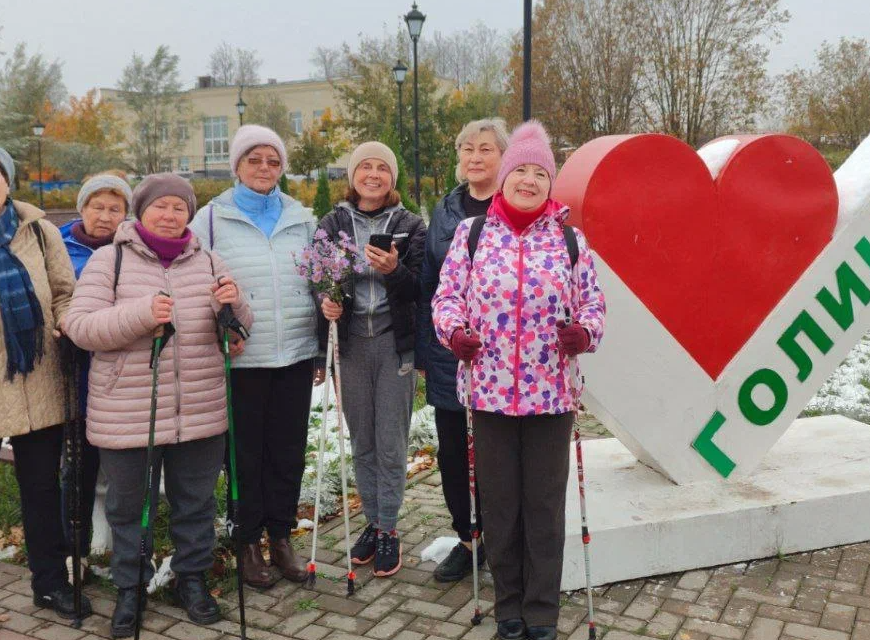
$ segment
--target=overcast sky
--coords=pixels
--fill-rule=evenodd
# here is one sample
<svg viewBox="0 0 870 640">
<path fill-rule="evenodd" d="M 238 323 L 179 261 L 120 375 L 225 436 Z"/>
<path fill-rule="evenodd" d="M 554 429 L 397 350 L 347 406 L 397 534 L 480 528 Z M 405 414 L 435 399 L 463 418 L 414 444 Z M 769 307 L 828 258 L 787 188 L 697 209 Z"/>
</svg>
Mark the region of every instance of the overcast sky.
<svg viewBox="0 0 870 640">
<path fill-rule="evenodd" d="M 194 2 L 183 0 L 0 0 L 0 51 L 8 51 L 21 40 L 27 43 L 30 52 L 39 51 L 49 58 L 62 60 L 67 91 L 79 96 L 93 86 L 114 87 L 134 51 L 149 57 L 159 44 L 167 44 L 180 58 L 180 70 L 185 86 L 192 86 L 196 76 L 207 74 L 209 53 L 223 40 L 244 48 L 255 48 L 263 60 L 261 76 L 287 80 L 307 78 L 312 71 L 309 56 L 316 46 L 338 46 L 344 41 L 352 43 L 359 33 L 381 34 L 385 26 L 394 31 L 400 16 L 410 8 L 411 0 L 210 0 Z M 790 11 L 793 19 L 784 27 L 782 43 L 772 46 L 768 69 L 777 74 L 797 65 L 810 65 L 822 40 L 834 41 L 843 36 L 870 38 L 870 0 L 783 0 L 782 6 Z M 422 38 L 436 31 L 448 33 L 481 20 L 504 32 L 522 29 L 522 0 L 420 0 L 420 8 L 427 16 Z"/>
</svg>

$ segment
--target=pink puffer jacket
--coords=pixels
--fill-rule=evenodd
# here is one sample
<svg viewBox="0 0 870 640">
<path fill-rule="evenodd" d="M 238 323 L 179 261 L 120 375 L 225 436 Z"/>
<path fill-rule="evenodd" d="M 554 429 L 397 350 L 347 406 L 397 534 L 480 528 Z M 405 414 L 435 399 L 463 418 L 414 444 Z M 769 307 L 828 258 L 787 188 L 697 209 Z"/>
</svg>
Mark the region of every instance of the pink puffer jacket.
<svg viewBox="0 0 870 640">
<path fill-rule="evenodd" d="M 220 307 L 209 289 L 220 275 L 230 275 L 223 262 L 215 255 L 204 251 L 194 235 L 180 256 L 166 270 L 139 236 L 131 220 L 118 227 L 113 243 L 123 245 L 123 254 L 117 288 L 113 293 L 116 253 L 114 244 L 101 248 L 94 253 L 83 270 L 64 321 L 64 331 L 81 348 L 93 352 L 90 366 L 87 411 L 87 437 L 93 445 L 112 450 L 147 446 L 150 410 L 152 373 L 149 365 L 154 331 L 157 326 L 151 312 L 152 299 L 161 290 L 170 294 L 174 301 L 172 320 L 177 334 L 168 341 L 160 356 L 155 444 L 162 445 L 200 439 L 223 433 L 227 427 L 224 361 L 218 340 L 216 314 Z M 233 309 L 246 328 L 251 326 L 253 318 L 249 305 L 243 298 Z"/>
</svg>

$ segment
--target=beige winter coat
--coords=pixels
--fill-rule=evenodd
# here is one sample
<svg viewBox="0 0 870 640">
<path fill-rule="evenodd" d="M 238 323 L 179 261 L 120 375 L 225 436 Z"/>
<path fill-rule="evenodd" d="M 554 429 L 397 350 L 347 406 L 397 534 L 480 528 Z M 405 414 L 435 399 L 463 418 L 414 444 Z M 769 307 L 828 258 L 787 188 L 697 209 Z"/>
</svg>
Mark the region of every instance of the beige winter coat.
<svg viewBox="0 0 870 640">
<path fill-rule="evenodd" d="M 67 334 L 79 347 L 93 352 L 90 369 L 87 408 L 87 438 L 94 446 L 111 449 L 146 447 L 148 438 L 152 376 L 150 362 L 153 334 L 157 326 L 151 311 L 152 298 L 161 291 L 168 292 L 174 301 L 172 321 L 177 333 L 169 339 L 160 356 L 155 444 L 161 445 L 196 440 L 220 434 L 227 429 L 224 360 L 218 340 L 216 313 L 220 309 L 209 288 L 220 275 L 230 275 L 223 262 L 215 255 L 203 250 L 194 235 L 184 250 L 166 270 L 136 232 L 134 221 L 121 223 L 112 245 L 98 249 L 87 263 L 78 282 L 64 325 Z M 253 321 L 249 305 L 243 298 L 233 309 L 242 324 L 249 328 Z M 113 290 L 117 243 L 123 246 L 123 253 L 116 294 Z"/>
<path fill-rule="evenodd" d="M 75 283 L 72 265 L 58 229 L 44 218 L 44 212 L 26 202 L 13 201 L 20 220 L 19 227 L 10 244 L 10 248 L 27 270 L 43 312 L 44 322 L 44 355 L 36 363 L 33 371 L 25 376 L 18 374 L 10 382 L 5 375 L 7 359 L 0 318 L 0 437 L 19 435 L 62 423 L 64 419 L 63 397 L 64 389 L 57 344 L 53 331 L 69 305 Z M 45 256 L 40 248 L 33 226 L 37 224 L 42 228 L 45 245 Z"/>
</svg>

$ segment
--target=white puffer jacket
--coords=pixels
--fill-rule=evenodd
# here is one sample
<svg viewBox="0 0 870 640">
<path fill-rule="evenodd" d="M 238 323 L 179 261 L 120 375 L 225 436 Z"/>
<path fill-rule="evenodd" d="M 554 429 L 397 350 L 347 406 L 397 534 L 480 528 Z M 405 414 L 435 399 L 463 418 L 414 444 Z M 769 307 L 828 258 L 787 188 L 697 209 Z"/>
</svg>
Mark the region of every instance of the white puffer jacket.
<svg viewBox="0 0 870 640">
<path fill-rule="evenodd" d="M 234 204 L 232 187 L 200 209 L 189 226 L 206 248 L 211 249 L 222 259 L 248 297 L 255 319 L 244 353 L 232 361 L 233 368 L 274 368 L 286 366 L 316 356 L 318 352 L 315 308 L 306 279 L 298 275 L 294 255 L 300 255 L 304 247 L 311 242 L 316 228 L 316 221 L 310 210 L 294 199 L 281 194 L 283 210 L 269 238 Z"/>
</svg>

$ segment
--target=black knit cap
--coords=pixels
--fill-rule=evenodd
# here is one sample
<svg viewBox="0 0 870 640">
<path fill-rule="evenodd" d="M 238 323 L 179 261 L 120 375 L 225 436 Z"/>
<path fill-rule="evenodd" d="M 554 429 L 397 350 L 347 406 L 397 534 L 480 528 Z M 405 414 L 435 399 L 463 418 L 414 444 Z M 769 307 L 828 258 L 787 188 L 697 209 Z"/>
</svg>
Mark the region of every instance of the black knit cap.
<svg viewBox="0 0 870 640">
<path fill-rule="evenodd" d="M 192 219 L 196 211 L 196 197 L 192 187 L 188 181 L 172 173 L 160 173 L 150 175 L 143 179 L 136 187 L 133 192 L 132 207 L 133 212 L 137 219 L 141 219 L 141 215 L 150 204 L 159 198 L 166 196 L 176 196 L 182 198 L 187 205 L 189 213 L 188 222 Z"/>
</svg>

